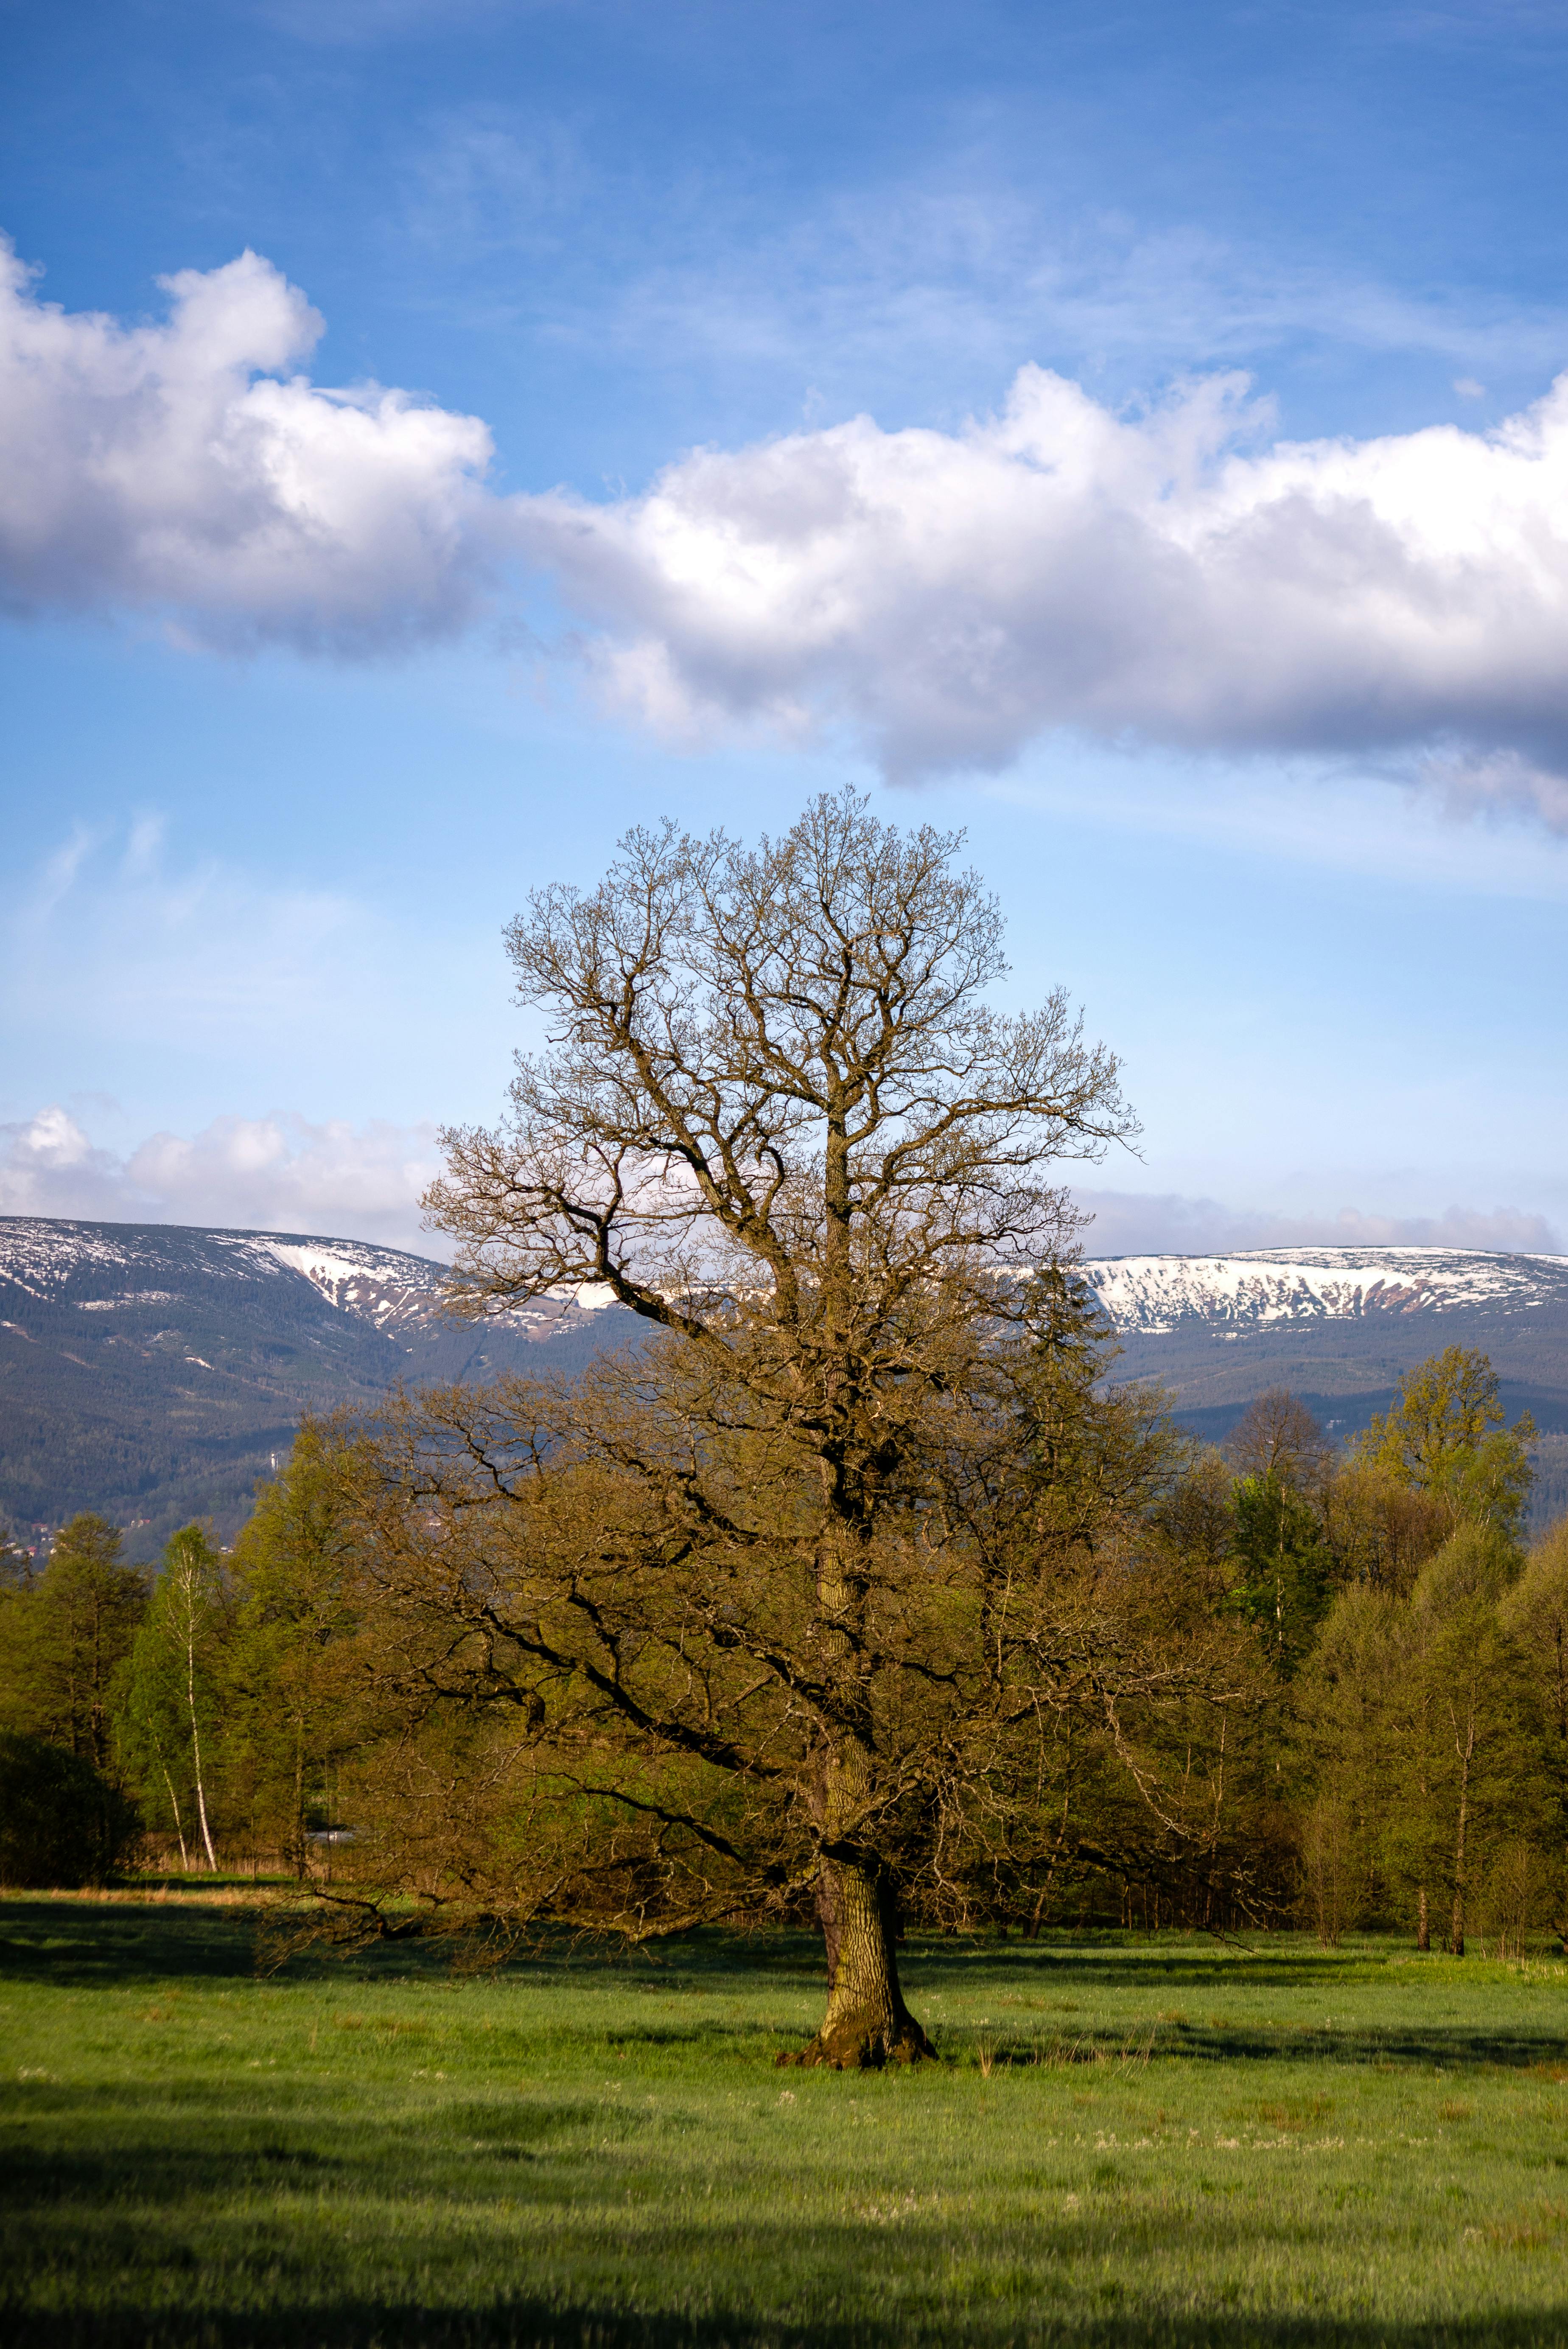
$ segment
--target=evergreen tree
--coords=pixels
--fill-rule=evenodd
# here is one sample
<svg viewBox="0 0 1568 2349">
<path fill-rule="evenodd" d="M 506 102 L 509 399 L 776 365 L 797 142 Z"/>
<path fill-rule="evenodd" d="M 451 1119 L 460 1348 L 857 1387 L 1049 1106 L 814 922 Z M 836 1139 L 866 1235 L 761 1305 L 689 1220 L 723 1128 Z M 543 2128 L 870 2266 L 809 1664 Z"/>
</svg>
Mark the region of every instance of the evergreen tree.
<svg viewBox="0 0 1568 2349">
<path fill-rule="evenodd" d="M 61 1745 L 103 1772 L 111 1762 L 113 1714 L 139 1622 L 148 1603 L 143 1574 L 122 1562 L 120 1530 L 98 1515 L 82 1512 L 63 1527 L 42 1573 L 18 1579 L 0 1599 L 0 1705 L 5 1727 Z"/>
<path fill-rule="evenodd" d="M 1237 1599 L 1260 1631 L 1272 1663 L 1283 1680 L 1292 1678 L 1308 1651 L 1331 1599 L 1333 1560 L 1323 1537 L 1319 1515 L 1274 1464 L 1263 1474 L 1243 1476 L 1237 1484 L 1233 1503 Z"/>
</svg>

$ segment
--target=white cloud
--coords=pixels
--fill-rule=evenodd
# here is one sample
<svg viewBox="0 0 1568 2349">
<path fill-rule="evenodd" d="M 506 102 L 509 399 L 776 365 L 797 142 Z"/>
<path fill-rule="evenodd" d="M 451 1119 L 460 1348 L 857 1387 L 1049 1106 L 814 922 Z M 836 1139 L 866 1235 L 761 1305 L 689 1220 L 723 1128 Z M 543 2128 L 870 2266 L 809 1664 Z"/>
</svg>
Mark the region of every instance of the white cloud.
<svg viewBox="0 0 1568 2349">
<path fill-rule="evenodd" d="M 70 314 L 37 299 L 27 271 L 7 243 L 0 245 L 0 600 L 14 612 L 121 606 L 172 613 L 193 637 L 223 647 L 277 640 L 303 648 L 363 655 L 451 634 L 473 617 L 491 576 L 494 550 L 486 534 L 495 507 L 480 485 L 492 449 L 485 425 L 373 385 L 325 390 L 289 370 L 314 348 L 324 322 L 270 263 L 252 253 L 211 272 L 186 271 L 160 281 L 171 300 L 168 323 L 128 328 L 99 314 Z"/>
<path fill-rule="evenodd" d="M 314 1124 L 293 1113 L 220 1117 L 193 1137 L 155 1133 L 124 1156 L 96 1147 L 67 1109 L 53 1103 L 25 1122 L 0 1126 L 0 1213 L 112 1221 L 152 1221 L 290 1231 L 376 1241 L 431 1256 L 447 1250 L 420 1230 L 417 1199 L 440 1166 L 433 1124 L 405 1127 L 373 1121 L 357 1127 L 340 1120 Z"/>
<path fill-rule="evenodd" d="M 1401 1216 L 1343 1207 L 1334 1212 L 1288 1212 L 1238 1209 L 1204 1197 L 1109 1192 L 1078 1194 L 1078 1206 L 1092 1217 L 1080 1240 L 1089 1257 L 1147 1253 L 1205 1253 L 1297 1245 L 1362 1247 L 1427 1246 L 1552 1254 L 1563 1253 L 1562 1241 L 1546 1217 L 1531 1210 L 1502 1206 L 1485 1210 L 1451 1206 L 1439 1216 Z"/>
<path fill-rule="evenodd" d="M 135 328 L 43 305 L 7 248 L 0 273 L 0 597 L 15 609 L 136 607 L 161 612 L 215 646 L 275 640 L 349 656 L 394 650 L 463 628 L 487 603 L 509 556 L 548 569 L 595 630 L 583 654 L 612 703 L 676 740 L 739 722 L 811 740 L 849 731 L 896 778 L 1007 767 L 1031 739 L 1057 729 L 1207 755 L 1310 754 L 1403 764 L 1454 806 L 1489 808 L 1568 830 L 1568 375 L 1532 409 L 1484 432 L 1447 424 L 1374 440 L 1267 444 L 1268 412 L 1233 373 L 1186 383 L 1150 410 L 1114 411 L 1058 374 L 1025 367 L 1001 412 L 955 431 L 882 429 L 868 416 L 733 451 L 701 450 L 669 465 L 646 493 L 596 504 L 562 492 L 500 499 L 484 486 L 491 443 L 484 424 L 375 387 L 328 391 L 289 371 L 312 349 L 322 324 L 299 293 L 258 255 L 170 278 L 168 323 Z"/>
<path fill-rule="evenodd" d="M 1031 366 L 1021 371 L 1002 413 L 956 433 L 882 430 L 868 418 L 732 453 L 701 450 L 669 467 L 646 495 L 597 507 L 562 494 L 527 502 L 525 541 L 606 632 L 595 657 L 608 694 L 659 730 L 677 735 L 727 720 L 763 719 L 795 734 L 837 720 L 871 741 L 892 777 L 1006 765 L 1034 734 L 1058 727 L 1202 750 L 1386 754 L 1420 744 L 1514 754 L 1553 774 L 1568 764 L 1568 376 L 1532 409 L 1486 434 L 1448 426 L 1361 442 L 1282 443 L 1247 454 L 1266 419 L 1234 375 L 1186 386 L 1149 414 L 1117 416 L 1063 378 Z"/>
</svg>

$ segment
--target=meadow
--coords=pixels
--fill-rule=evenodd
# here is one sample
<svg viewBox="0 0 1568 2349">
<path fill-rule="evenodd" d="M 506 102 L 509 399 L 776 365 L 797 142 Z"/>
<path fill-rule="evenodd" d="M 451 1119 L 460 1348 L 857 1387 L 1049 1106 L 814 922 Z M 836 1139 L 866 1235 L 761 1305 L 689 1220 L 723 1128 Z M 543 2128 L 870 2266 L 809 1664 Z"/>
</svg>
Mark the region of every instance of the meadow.
<svg viewBox="0 0 1568 2349">
<path fill-rule="evenodd" d="M 915 2071 L 841 2075 L 775 2070 L 774 2054 L 808 2038 L 821 2010 L 820 1947 L 803 1937 L 701 1937 L 633 1958 L 564 1947 L 490 1974 L 455 1974 L 438 1953 L 402 1944 L 345 1961 L 324 1952 L 257 1971 L 257 1908 L 246 1899 L 34 1896 L 0 1907 L 0 2335 L 15 2344 L 550 2344 L 555 2349 L 760 2349 L 767 2344 L 1534 2344 L 1568 2343 L 1568 1967 L 1560 1957 L 1460 1961 L 1369 1939 L 1330 1951 L 1289 1936 L 1244 1947 L 1166 1934 L 911 1942 L 907 1986 L 942 2060 Z"/>
</svg>

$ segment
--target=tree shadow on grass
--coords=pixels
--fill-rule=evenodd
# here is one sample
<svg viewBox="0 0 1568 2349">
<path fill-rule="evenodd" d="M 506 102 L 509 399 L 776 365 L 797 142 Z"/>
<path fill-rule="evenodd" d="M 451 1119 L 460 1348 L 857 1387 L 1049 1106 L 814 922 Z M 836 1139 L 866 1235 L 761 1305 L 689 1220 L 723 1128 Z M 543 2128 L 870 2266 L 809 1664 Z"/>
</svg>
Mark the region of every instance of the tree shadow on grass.
<svg viewBox="0 0 1568 2349">
<path fill-rule="evenodd" d="M 460 2312 L 349 2299 L 272 2314 L 157 2313 L 128 2305 L 73 2314 L 27 2314 L 7 2336 L 20 2349 L 1563 2349 L 1563 2323 L 1541 2311 L 1502 2309 L 1471 2317 L 1413 2321 L 1171 2312 L 1130 2300 L 1105 2314 L 1036 2303 L 995 2310 L 973 2307 L 915 2322 L 791 2323 L 755 2319 L 741 2312 L 694 2317 L 669 2313 L 635 2314 L 591 2304 L 563 2305 L 521 2300 Z"/>
<path fill-rule="evenodd" d="M 1126 2062 L 1140 2054 L 1214 2064 L 1282 2061 L 1460 2070 L 1487 2067 L 1568 2069 L 1568 2029 L 1410 2022 L 1321 2028 L 1267 2023 L 1086 2022 L 1081 2035 L 1052 2014 L 1053 1992 L 1137 1989 L 1154 2000 L 1183 1986 L 1219 1996 L 1239 1988 L 1309 1988 L 1327 1995 L 1366 1978 L 1366 1952 L 1305 1951 L 1244 1961 L 1220 1951 L 1172 1958 L 1109 1940 L 1088 1946 L 930 1942 L 912 1945 L 905 1971 L 913 2002 L 939 1992 L 982 1992 L 1040 2013 L 1037 2025 L 1020 2013 L 1001 2023 L 996 2060 L 1006 2064 Z M 72 1989 L 253 1978 L 263 1908 L 216 1909 L 174 1900 L 135 1906 L 31 1899 L 0 1903 L 0 1978 Z M 563 1935 L 521 1952 L 498 1970 L 508 1979 L 576 1989 L 640 1986 L 669 1995 L 749 1996 L 790 1983 L 822 1984 L 820 1941 L 805 1932 L 755 1937 L 707 1930 L 646 1952 L 607 1951 Z M 368 1985 L 449 1980 L 455 1951 L 450 1941 L 417 1940 L 345 1952 L 324 1946 L 294 1953 L 273 1979 Z M 779 2034 L 776 2019 L 717 2015 L 696 1998 L 689 2017 L 625 2021 L 610 2034 L 615 2046 L 670 2050 L 728 2043 L 739 2052 L 770 2053 Z M 1416 1971 L 1385 1986 L 1418 1995 L 1423 1977 Z"/>
<path fill-rule="evenodd" d="M 270 1913 L 259 1905 L 212 1909 L 197 1902 L 164 1901 L 98 1907 L 83 1901 L 0 1901 L 0 1978 L 71 1989 L 252 1977 L 256 1973 L 257 1934 Z M 440 1979 L 450 1971 L 452 1946 L 414 1941 L 344 1953 L 321 1946 L 293 1956 L 284 1971 L 287 1979 L 363 1980 Z"/>
<path fill-rule="evenodd" d="M 990 2040 L 986 2060 L 1002 2068 L 1074 2069 L 1082 2066 L 1135 2069 L 1145 2064 L 1180 2060 L 1216 2064 L 1260 2063 L 1319 2064 L 1446 2073 L 1477 2069 L 1538 2070 L 1568 2082 L 1568 2033 L 1437 2025 L 1336 2030 L 1225 2024 L 1208 2027 L 1163 2022 L 1137 2023 L 1119 2030 L 1091 2026 L 1080 2033 L 1057 2032 L 1017 2035 L 1014 2027 Z"/>
<path fill-rule="evenodd" d="M 1288 1946 L 1264 1950 L 1220 1941 L 1197 1949 L 1190 1942 L 1130 1944 L 1123 1938 L 1074 1936 L 1071 1940 L 1002 1942 L 913 1940 L 903 1970 L 916 1987 L 1058 1990 L 1217 1991 L 1222 1988 L 1326 1991 L 1353 1983 L 1362 1987 L 1385 1973 L 1388 1954 L 1381 1949 Z M 1404 1955 L 1409 1944 L 1389 1942 Z"/>
<path fill-rule="evenodd" d="M 252 1977 L 261 1969 L 276 1982 L 386 1982 L 449 1981 L 469 1955 L 459 1941 L 438 1935 L 344 1950 L 324 1942 L 293 1951 L 281 1964 L 264 1949 L 258 1969 L 258 1939 L 275 1924 L 277 1912 L 260 1903 L 215 1908 L 196 1900 L 158 1899 L 134 1905 L 35 1898 L 0 1901 L 0 1978 L 71 1989 Z M 743 1995 L 794 1979 L 826 1989 L 820 1938 L 797 1934 L 760 1937 L 703 1931 L 647 1950 L 628 1950 L 560 1931 L 502 1959 L 492 1972 L 508 1980 L 575 1988 L 634 1986 L 676 1994 Z"/>
<path fill-rule="evenodd" d="M 1354 1951 L 1284 1951 L 1248 1956 L 1221 1945 L 1206 1950 L 1129 1947 L 1117 1939 L 999 1942 L 912 1936 L 903 1963 L 913 1993 L 969 1990 L 1217 1990 L 1222 1987 L 1330 1990 L 1366 1976 L 1367 1954 Z M 249 1974 L 258 1927 L 278 1913 L 259 1901 L 220 1908 L 176 1897 L 112 1903 L 37 1898 L 0 1901 L 0 1971 L 64 1982 Z M 550 1933 L 503 1961 L 500 1971 L 517 1978 L 588 1982 L 609 1978 L 671 1990 L 738 1990 L 762 1982 L 826 1987 L 820 1936 L 795 1930 L 753 1934 L 709 1929 L 634 1950 Z M 296 1951 L 277 1971 L 282 1978 L 440 1976 L 460 1953 L 457 1942 L 434 1935 L 345 1951 L 323 1944 Z"/>
</svg>

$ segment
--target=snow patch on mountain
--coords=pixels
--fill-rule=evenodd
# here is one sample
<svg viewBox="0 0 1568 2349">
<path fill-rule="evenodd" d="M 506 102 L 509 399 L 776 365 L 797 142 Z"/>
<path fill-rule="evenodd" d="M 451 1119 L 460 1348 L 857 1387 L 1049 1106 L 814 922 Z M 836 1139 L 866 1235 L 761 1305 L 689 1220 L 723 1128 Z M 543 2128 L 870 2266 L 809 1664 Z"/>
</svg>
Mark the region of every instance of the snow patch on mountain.
<svg viewBox="0 0 1568 2349">
<path fill-rule="evenodd" d="M 1087 1260 L 1080 1269 L 1115 1327 L 1127 1334 L 1160 1335 L 1199 1321 L 1231 1330 L 1281 1323 L 1446 1311 L 1484 1306 L 1514 1313 L 1568 1300 L 1568 1258 L 1409 1246 L 1399 1248 L 1332 1247 L 1238 1251 L 1226 1256 L 1147 1256 Z"/>
<path fill-rule="evenodd" d="M 438 1308 L 446 1285 L 443 1269 L 423 1260 L 351 1243 L 299 1242 L 263 1240 L 250 1245 L 288 1269 L 308 1278 L 326 1300 L 339 1309 L 359 1315 L 379 1328 L 395 1328 L 411 1319 L 424 1319 Z"/>
<path fill-rule="evenodd" d="M 44 1218 L 0 1217 L 0 1288 L 91 1314 L 178 1302 L 196 1284 L 218 1280 L 250 1283 L 305 1280 L 330 1307 L 387 1335 L 435 1323 L 449 1294 L 450 1271 L 440 1263 L 397 1250 L 342 1238 L 166 1226 L 96 1226 Z M 608 1286 L 593 1285 L 519 1304 L 493 1317 L 511 1335 L 541 1340 L 554 1336 L 582 1315 L 595 1315 L 616 1302 Z"/>
</svg>

